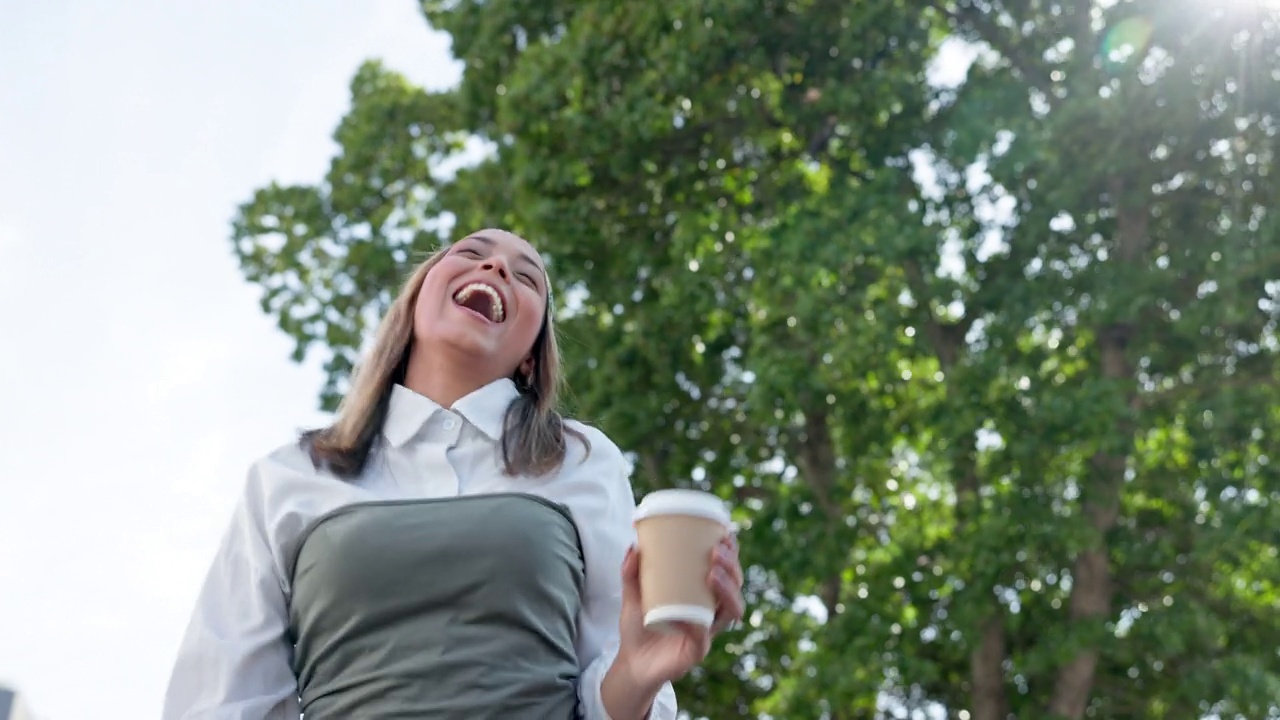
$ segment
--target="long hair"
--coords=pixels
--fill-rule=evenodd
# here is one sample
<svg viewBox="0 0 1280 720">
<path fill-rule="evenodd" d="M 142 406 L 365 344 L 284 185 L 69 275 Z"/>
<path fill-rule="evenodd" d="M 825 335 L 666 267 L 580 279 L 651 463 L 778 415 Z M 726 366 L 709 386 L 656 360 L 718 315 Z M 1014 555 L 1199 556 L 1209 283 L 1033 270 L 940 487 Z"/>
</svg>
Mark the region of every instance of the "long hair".
<svg viewBox="0 0 1280 720">
<path fill-rule="evenodd" d="M 414 270 L 379 325 L 372 348 L 353 373 L 350 387 L 340 404 L 333 424 L 303 433 L 300 441 L 317 469 L 324 468 L 338 476 L 351 480 L 363 471 L 387 416 L 393 386 L 404 381 L 413 344 L 414 314 L 420 289 L 429 271 L 442 259 L 448 249 L 439 250 Z M 520 393 L 505 412 L 501 444 L 505 472 L 509 475 L 543 476 L 560 468 L 566 456 L 566 435 L 573 435 L 591 450 L 586 436 L 567 426 L 556 408 L 562 378 L 549 291 L 542 324 L 531 351 L 535 361 L 533 374 L 525 378 L 517 367 L 511 378 Z"/>
</svg>

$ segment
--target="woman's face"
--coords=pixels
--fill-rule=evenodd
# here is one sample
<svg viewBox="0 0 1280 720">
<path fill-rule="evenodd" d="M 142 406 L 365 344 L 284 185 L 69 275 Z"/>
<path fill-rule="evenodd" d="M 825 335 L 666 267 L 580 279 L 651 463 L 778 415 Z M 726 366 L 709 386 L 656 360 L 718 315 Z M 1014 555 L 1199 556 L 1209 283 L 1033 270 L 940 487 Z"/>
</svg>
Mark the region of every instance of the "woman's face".
<svg viewBox="0 0 1280 720">
<path fill-rule="evenodd" d="M 531 350 L 543 323 L 547 302 L 546 272 L 540 258 L 527 241 L 511 233 L 500 230 L 481 230 L 455 243 L 425 277 L 415 305 L 414 339 L 419 351 L 431 348 L 450 348 L 496 378 L 510 376 L 518 367 L 526 375 L 532 368 Z"/>
</svg>

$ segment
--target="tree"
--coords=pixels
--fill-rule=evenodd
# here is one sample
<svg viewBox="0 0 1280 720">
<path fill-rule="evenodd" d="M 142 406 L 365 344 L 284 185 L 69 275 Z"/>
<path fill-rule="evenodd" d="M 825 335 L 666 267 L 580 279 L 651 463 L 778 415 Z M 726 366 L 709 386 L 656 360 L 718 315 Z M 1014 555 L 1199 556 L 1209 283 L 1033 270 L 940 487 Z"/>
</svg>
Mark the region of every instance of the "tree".
<svg viewBox="0 0 1280 720">
<path fill-rule="evenodd" d="M 1189 0 L 1095 2 L 742 0 L 628 2 L 423 1 L 426 20 L 449 34 L 466 70 L 459 88 L 429 94 L 375 61 L 358 70 L 330 172 L 314 186 L 263 187 L 237 212 L 232 237 L 247 278 L 264 289 L 263 306 L 297 342 L 296 358 L 320 352 L 330 375 L 321 401 L 332 408 L 364 338 L 410 264 L 459 229 L 504 225 L 531 239 L 549 256 L 578 413 L 604 427 L 637 461 L 637 490 L 672 484 L 701 486 L 734 501 L 748 565 L 749 624 L 678 688 L 691 717 L 874 718 L 930 709 L 958 719 L 1280 717 L 1280 557 L 1280 482 L 1273 462 L 1280 423 L 1277 144 L 1280 21 L 1257 2 L 1213 11 Z M 958 85 L 934 81 L 942 57 L 974 57 Z"/>
</svg>

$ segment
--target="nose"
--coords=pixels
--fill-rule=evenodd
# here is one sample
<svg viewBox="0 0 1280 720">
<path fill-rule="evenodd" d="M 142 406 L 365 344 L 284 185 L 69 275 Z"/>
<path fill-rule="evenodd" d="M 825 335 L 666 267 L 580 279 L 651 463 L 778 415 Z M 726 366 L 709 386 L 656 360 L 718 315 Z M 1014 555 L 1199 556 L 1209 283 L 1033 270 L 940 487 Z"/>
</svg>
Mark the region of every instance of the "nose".
<svg viewBox="0 0 1280 720">
<path fill-rule="evenodd" d="M 484 260 L 481 266 L 482 270 L 497 272 L 499 276 L 505 280 L 509 278 L 509 268 L 505 259 L 500 255 L 492 255 Z"/>
</svg>

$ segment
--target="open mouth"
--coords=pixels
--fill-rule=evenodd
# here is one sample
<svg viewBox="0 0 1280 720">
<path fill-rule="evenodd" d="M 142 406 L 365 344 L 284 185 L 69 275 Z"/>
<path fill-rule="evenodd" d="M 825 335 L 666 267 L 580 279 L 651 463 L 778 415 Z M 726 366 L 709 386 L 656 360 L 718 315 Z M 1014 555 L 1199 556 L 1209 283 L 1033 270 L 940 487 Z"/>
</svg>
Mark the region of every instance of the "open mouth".
<svg viewBox="0 0 1280 720">
<path fill-rule="evenodd" d="M 474 282 L 464 286 L 456 292 L 453 298 L 455 304 L 470 310 L 495 323 L 502 323 L 505 319 L 505 309 L 501 294 L 493 287 L 484 283 Z"/>
</svg>

